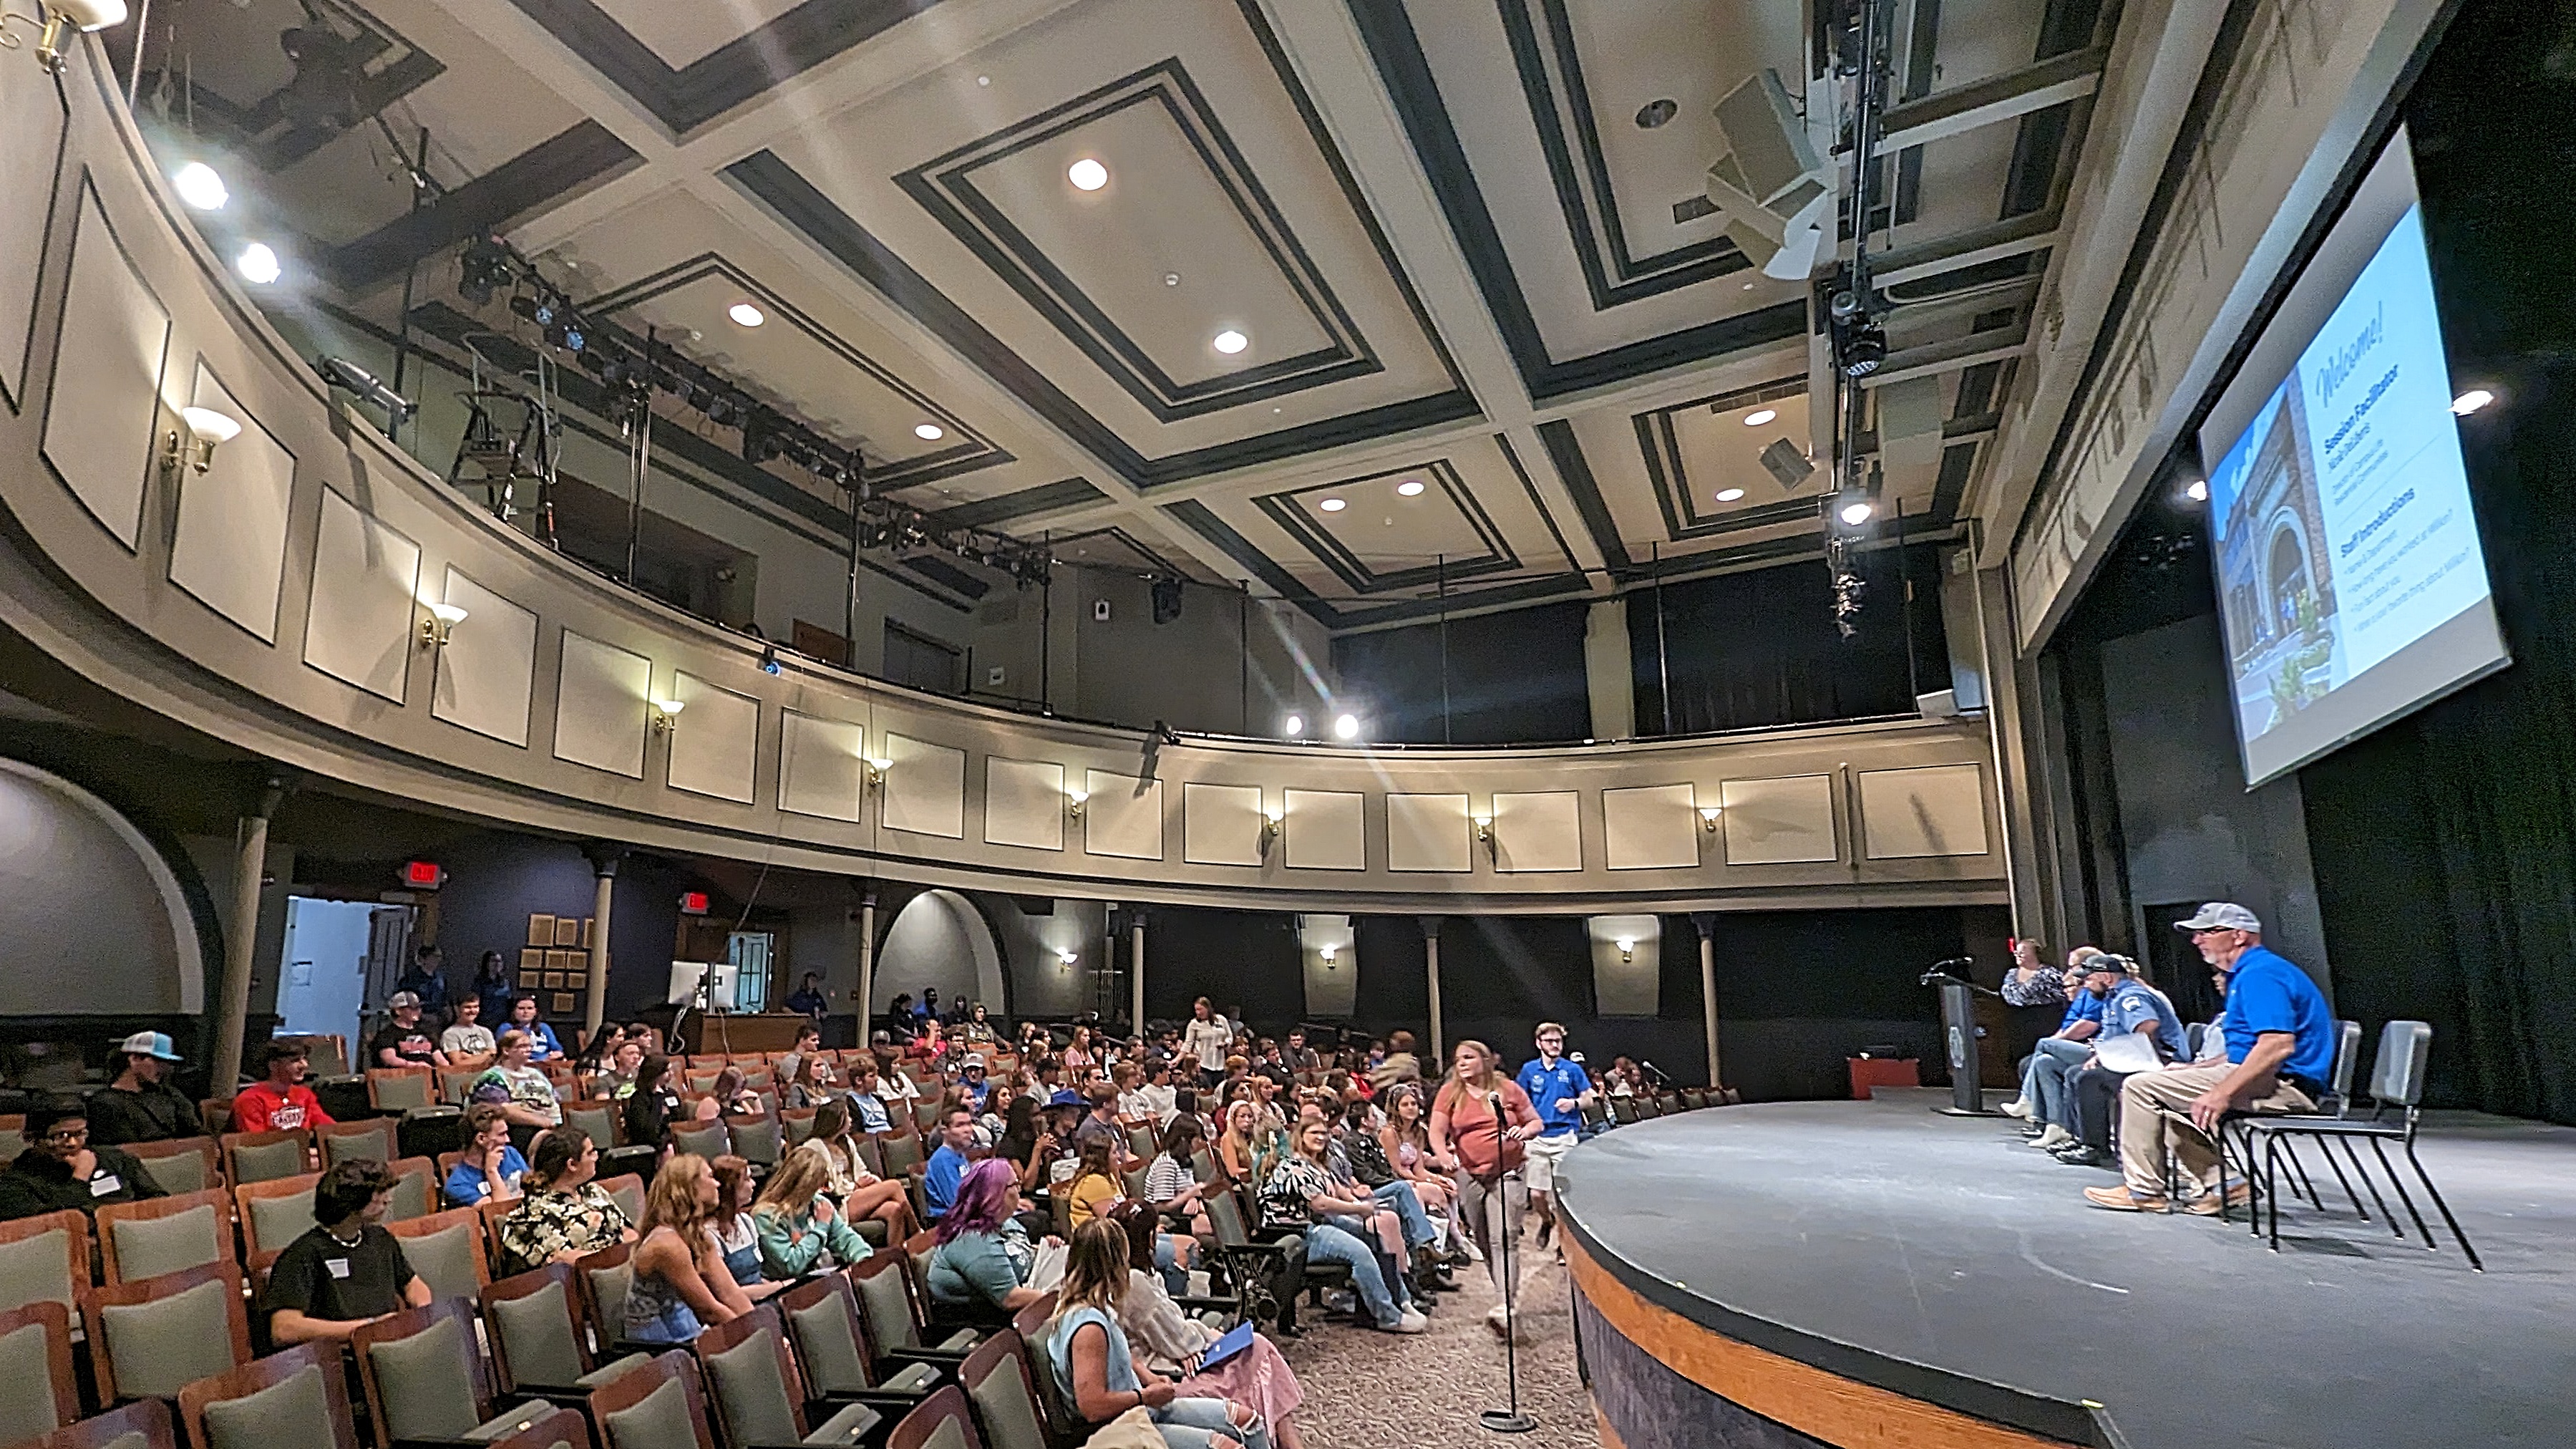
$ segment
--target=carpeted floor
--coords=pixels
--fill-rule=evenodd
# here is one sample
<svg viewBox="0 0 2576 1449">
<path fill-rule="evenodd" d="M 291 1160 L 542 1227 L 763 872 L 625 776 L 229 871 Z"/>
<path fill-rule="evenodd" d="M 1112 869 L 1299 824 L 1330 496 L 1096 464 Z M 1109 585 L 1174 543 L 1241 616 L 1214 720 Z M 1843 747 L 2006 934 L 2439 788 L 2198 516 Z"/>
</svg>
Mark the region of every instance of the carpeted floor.
<svg viewBox="0 0 2576 1449">
<path fill-rule="evenodd" d="M 1442 1295 L 1425 1334 L 1401 1338 L 1301 1316 L 1306 1336 L 1282 1347 L 1305 1389 L 1305 1405 L 1299 1416 L 1308 1449 L 1393 1449 L 1398 1446 L 1487 1442 L 1504 1449 L 1597 1449 L 1598 1441 L 1590 1400 L 1577 1376 L 1565 1270 L 1551 1265 L 1538 1270 L 1522 1303 L 1524 1341 L 1517 1347 L 1521 1408 L 1539 1422 L 1535 1432 L 1514 1436 L 1488 1434 L 1477 1423 L 1478 1412 L 1507 1404 L 1503 1346 L 1482 1321 L 1495 1296 L 1480 1265 L 1465 1265 L 1458 1275 L 1463 1290 Z M 1534 1261 L 1550 1256 L 1523 1240 Z"/>
</svg>

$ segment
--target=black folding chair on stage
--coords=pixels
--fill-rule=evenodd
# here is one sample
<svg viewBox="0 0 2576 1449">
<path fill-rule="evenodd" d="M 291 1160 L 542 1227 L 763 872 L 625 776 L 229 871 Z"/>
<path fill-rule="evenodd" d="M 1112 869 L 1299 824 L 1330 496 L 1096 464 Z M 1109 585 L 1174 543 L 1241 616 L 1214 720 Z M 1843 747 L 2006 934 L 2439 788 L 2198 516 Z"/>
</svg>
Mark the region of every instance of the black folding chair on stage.
<svg viewBox="0 0 2576 1449">
<path fill-rule="evenodd" d="M 2476 1272 L 2484 1266 L 2417 1154 L 2416 1141 L 2432 1031 L 2423 1021 L 2397 1020 L 2384 1027 L 2371 1081 L 2372 1113 L 2367 1117 L 2311 1115 L 2265 1117 L 2251 1121 L 2248 1143 L 2261 1139 L 2266 1183 L 2277 1176 L 2279 1161 L 2295 1138 L 2303 1136 L 2342 1140 L 2358 1171 L 2361 1165 L 2352 1143 L 2366 1140 L 2428 1250 L 2437 1250 L 2436 1242 L 2384 1148 L 2392 1140 L 2403 1147 L 2407 1164 Z M 2270 1246 L 2279 1250 L 2278 1197 L 2269 1204 Z M 2391 1222 L 2401 1240 L 2405 1229 Z"/>
</svg>

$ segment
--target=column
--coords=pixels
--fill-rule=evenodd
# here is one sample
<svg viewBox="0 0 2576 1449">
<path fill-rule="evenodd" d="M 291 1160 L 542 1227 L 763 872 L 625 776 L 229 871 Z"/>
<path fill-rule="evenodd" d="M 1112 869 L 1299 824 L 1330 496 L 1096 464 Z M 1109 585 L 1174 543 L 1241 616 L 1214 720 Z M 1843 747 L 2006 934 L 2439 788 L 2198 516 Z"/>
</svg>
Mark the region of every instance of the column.
<svg viewBox="0 0 2576 1449">
<path fill-rule="evenodd" d="M 1437 916 L 1418 917 L 1425 941 L 1425 950 L 1430 1060 L 1423 1065 L 1426 1082 L 1438 1082 L 1447 1061 L 1444 1036 L 1439 957 L 1439 933 L 1445 918 Z"/>
<path fill-rule="evenodd" d="M 1141 1037 L 1144 1031 L 1145 1014 L 1146 914 L 1142 909 L 1131 909 L 1128 914 L 1130 941 L 1131 973 L 1131 1032 Z"/>
<path fill-rule="evenodd" d="M 1708 1085 L 1713 1089 L 1722 1085 L 1719 1049 L 1719 1019 L 1714 970 L 1713 939 L 1718 917 L 1716 912 L 1695 912 L 1691 918 L 1698 932 L 1700 976 L 1702 989 Z"/>
<path fill-rule="evenodd" d="M 856 1011 L 858 1019 L 857 1034 L 861 1048 L 869 1047 L 872 1040 L 873 1002 L 874 941 L 878 899 L 871 885 L 864 889 L 860 913 L 861 937 L 859 952 Z"/>
<path fill-rule="evenodd" d="M 219 1011 L 213 1041 L 211 1088 L 217 1095 L 229 1095 L 240 1076 L 260 910 L 260 901 L 270 820 L 289 789 L 283 773 L 263 776 L 251 809 L 238 819 L 232 929 L 226 942 Z"/>
<path fill-rule="evenodd" d="M 593 842 L 582 847 L 595 871 L 593 926 L 587 964 L 584 1043 L 599 1033 L 604 1022 L 604 1000 L 608 977 L 610 925 L 616 874 L 626 852 L 625 845 L 609 842 Z"/>
</svg>

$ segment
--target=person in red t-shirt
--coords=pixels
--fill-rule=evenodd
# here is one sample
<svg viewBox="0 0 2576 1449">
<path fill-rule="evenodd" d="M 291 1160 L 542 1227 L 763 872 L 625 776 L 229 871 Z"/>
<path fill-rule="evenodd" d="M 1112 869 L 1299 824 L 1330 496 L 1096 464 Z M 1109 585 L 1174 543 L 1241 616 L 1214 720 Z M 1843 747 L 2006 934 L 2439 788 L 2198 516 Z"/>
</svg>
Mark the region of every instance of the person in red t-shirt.
<svg viewBox="0 0 2576 1449">
<path fill-rule="evenodd" d="M 261 1053 L 262 1079 L 242 1088 L 233 1101 L 232 1131 L 249 1133 L 300 1128 L 308 1130 L 334 1123 L 311 1089 L 303 1084 L 308 1068 L 309 1048 L 299 1042 L 271 1041 Z"/>
<path fill-rule="evenodd" d="M 1498 1295 L 1503 1293 L 1502 1245 L 1506 1234 L 1517 1243 L 1528 1199 L 1520 1172 L 1526 1157 L 1525 1144 L 1544 1130 L 1542 1121 L 1526 1093 L 1498 1068 L 1496 1055 L 1481 1041 L 1464 1040 L 1454 1049 L 1454 1070 L 1437 1095 L 1428 1129 L 1434 1157 L 1454 1155 L 1458 1162 L 1458 1212 L 1474 1244 L 1482 1252 Z M 1487 1327 L 1506 1337 L 1512 1329 L 1501 1300 L 1487 1313 Z M 1524 1260 L 1519 1271 L 1520 1289 L 1511 1297 L 1525 1300 L 1529 1267 Z"/>
</svg>

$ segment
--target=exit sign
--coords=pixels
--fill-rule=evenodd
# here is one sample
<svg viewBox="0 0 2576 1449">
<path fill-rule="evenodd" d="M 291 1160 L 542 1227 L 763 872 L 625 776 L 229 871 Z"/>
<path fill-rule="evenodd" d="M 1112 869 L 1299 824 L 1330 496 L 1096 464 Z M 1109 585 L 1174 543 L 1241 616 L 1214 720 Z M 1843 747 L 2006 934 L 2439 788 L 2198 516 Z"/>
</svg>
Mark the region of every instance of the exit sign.
<svg viewBox="0 0 2576 1449">
<path fill-rule="evenodd" d="M 680 899 L 680 909 L 683 914 L 702 916 L 707 914 L 709 909 L 709 898 L 707 893 L 702 891 L 689 891 L 683 893 Z"/>
<path fill-rule="evenodd" d="M 436 863 L 414 859 L 402 867 L 403 884 L 408 888 L 433 890 L 439 888 L 443 882 L 443 871 Z"/>
</svg>

